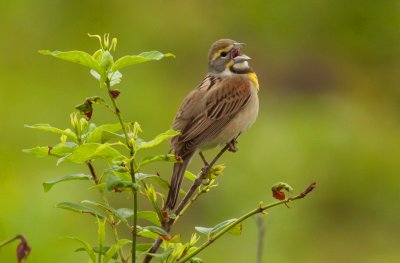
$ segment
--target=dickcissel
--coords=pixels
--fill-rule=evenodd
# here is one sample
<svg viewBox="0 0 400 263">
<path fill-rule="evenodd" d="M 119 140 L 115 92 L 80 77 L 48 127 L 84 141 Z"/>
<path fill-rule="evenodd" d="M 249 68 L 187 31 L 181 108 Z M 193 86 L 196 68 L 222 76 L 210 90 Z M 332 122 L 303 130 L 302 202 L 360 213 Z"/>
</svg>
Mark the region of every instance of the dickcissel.
<svg viewBox="0 0 400 263">
<path fill-rule="evenodd" d="M 181 132 L 181 134 L 171 139 L 171 150 L 182 159 L 182 162 L 174 164 L 170 187 L 165 206 L 171 210 L 175 207 L 186 168 L 193 156 L 198 152 L 228 143 L 233 147 L 236 138 L 251 125 L 255 122 L 258 113 L 259 105 L 258 95 L 259 85 L 256 75 L 248 63 L 251 58 L 239 52 L 243 44 L 230 39 L 221 39 L 212 44 L 208 56 L 208 72 L 206 76 L 197 88 L 191 91 L 183 101 L 174 119 L 172 128 Z"/>
</svg>

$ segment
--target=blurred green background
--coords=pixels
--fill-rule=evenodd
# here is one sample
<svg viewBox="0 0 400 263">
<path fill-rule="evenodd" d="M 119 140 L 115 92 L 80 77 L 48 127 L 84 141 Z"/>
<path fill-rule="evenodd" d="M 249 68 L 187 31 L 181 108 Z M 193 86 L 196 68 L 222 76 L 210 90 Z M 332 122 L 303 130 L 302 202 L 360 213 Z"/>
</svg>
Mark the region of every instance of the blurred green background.
<svg viewBox="0 0 400 263">
<path fill-rule="evenodd" d="M 87 33 L 110 33 L 119 39 L 116 57 L 151 50 L 174 53 L 178 58 L 138 65 L 123 71 L 122 94 L 119 101 L 125 119 L 139 121 L 145 131 L 144 138 L 150 138 L 168 128 L 183 97 L 200 82 L 207 69 L 207 53 L 210 44 L 218 38 L 228 37 L 248 44 L 243 52 L 253 58 L 251 63 L 260 80 L 260 114 L 257 122 L 239 141 L 239 153 L 225 155 L 221 160 L 227 167 L 217 190 L 211 192 L 194 205 L 174 229 L 188 234 L 196 225 L 209 226 L 239 215 L 257 206 L 260 200 L 271 202 L 270 186 L 278 181 L 288 182 L 298 191 L 315 180 L 319 187 L 307 199 L 292 204 L 290 210 L 283 206 L 272 209 L 266 217 L 265 262 L 397 262 L 400 257 L 400 173 L 400 1 L 379 1 L 310 0 L 302 1 L 255 0 L 244 1 L 115 1 L 18 0 L 0 2 L 0 75 L 1 145 L 0 154 L 0 241 L 20 233 L 24 234 L 32 247 L 32 252 L 27 262 L 88 262 L 83 252 L 71 252 L 80 245 L 62 237 L 73 235 L 95 243 L 96 229 L 93 218 L 53 208 L 57 202 L 97 198 L 97 194 L 88 192 L 86 183 L 74 182 L 57 186 L 49 193 L 43 193 L 41 182 L 71 173 L 86 172 L 85 167 L 67 163 L 55 167 L 55 159 L 39 159 L 22 153 L 20 149 L 57 143 L 57 136 L 22 128 L 24 124 L 46 123 L 65 128 L 69 126 L 69 112 L 87 96 L 104 94 L 86 68 L 39 55 L 38 49 L 65 50 L 81 49 L 91 53 L 99 47 L 97 41 L 87 37 Z M 254 219 L 245 222 L 242 237 L 226 236 L 199 255 L 207 262 L 256 262 L 256 228 Z M 15 244 L 0 250 L 0 262 L 15 262 Z M 98 107 L 92 120 L 97 123 L 115 122 L 114 117 Z M 167 163 L 150 167 L 149 172 L 159 171 L 163 177 L 169 178 L 171 166 Z M 123 194 L 112 201 L 116 207 L 129 205 L 131 200 Z M 197 159 L 189 168 L 196 172 L 201 166 Z M 168 148 L 166 144 L 157 151 L 166 152 Z"/>
</svg>

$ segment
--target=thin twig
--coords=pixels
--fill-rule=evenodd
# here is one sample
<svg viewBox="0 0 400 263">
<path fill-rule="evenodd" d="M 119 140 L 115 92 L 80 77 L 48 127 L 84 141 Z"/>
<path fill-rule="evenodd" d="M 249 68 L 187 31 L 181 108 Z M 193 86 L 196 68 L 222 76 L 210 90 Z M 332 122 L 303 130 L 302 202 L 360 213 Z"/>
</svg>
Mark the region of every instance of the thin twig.
<svg viewBox="0 0 400 263">
<path fill-rule="evenodd" d="M 16 240 L 21 238 L 21 235 L 18 235 L 10 239 L 4 241 L 0 243 L 0 248 L 1 248 L 10 243 Z"/>
<path fill-rule="evenodd" d="M 99 184 L 99 181 L 96 175 L 93 165 L 91 160 L 87 161 L 86 163 L 90 171 L 90 173 L 94 181 L 94 182 L 96 185 Z"/>
<path fill-rule="evenodd" d="M 266 210 L 273 207 L 280 205 L 289 203 L 289 202 L 304 198 L 309 193 L 315 188 L 316 184 L 315 182 L 307 187 L 303 192 L 296 196 L 282 201 L 277 202 L 264 206 L 260 206 L 253 210 L 245 214 L 232 223 L 228 225 L 224 228 L 210 237 L 208 240 L 198 247 L 191 253 L 177 260 L 177 262 L 182 263 L 188 261 L 222 236 L 228 232 L 233 228 L 245 220 L 254 215 L 258 213 L 262 213 Z"/>
<path fill-rule="evenodd" d="M 175 218 L 171 218 L 166 222 L 163 223 L 163 229 L 168 232 L 170 232 L 172 226 L 178 217 L 182 215 L 182 213 L 187 209 L 184 209 L 191 199 L 193 195 L 197 189 L 201 184 L 201 183 L 205 178 L 209 171 L 218 160 L 229 148 L 229 144 L 226 144 L 210 163 L 202 168 L 201 172 L 192 185 L 182 200 L 179 204 L 174 212 L 176 216 Z M 158 238 L 153 244 L 152 248 L 150 249 L 148 253 L 155 253 L 161 245 L 163 241 L 161 238 Z M 144 258 L 143 263 L 148 263 L 154 258 L 150 255 L 146 255 L 145 260 Z"/>
</svg>

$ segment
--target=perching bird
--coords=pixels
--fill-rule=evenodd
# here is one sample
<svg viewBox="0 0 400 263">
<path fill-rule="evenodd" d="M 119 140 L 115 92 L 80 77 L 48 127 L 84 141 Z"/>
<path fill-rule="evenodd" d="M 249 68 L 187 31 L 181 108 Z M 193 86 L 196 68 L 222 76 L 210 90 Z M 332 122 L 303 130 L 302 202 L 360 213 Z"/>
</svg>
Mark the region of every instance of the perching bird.
<svg viewBox="0 0 400 263">
<path fill-rule="evenodd" d="M 232 143 L 232 150 L 236 138 L 251 125 L 255 122 L 259 107 L 258 95 L 259 85 L 256 75 L 248 63 L 249 57 L 240 53 L 239 49 L 245 45 L 229 39 L 221 39 L 212 44 L 208 56 L 208 73 L 198 87 L 189 93 L 182 103 L 174 119 L 172 128 L 181 132 L 181 134 L 171 139 L 171 150 L 178 156 L 182 158 L 182 162 L 174 164 L 169 193 L 165 205 L 171 210 L 175 207 L 186 168 L 195 153 L 227 143 Z"/>
</svg>

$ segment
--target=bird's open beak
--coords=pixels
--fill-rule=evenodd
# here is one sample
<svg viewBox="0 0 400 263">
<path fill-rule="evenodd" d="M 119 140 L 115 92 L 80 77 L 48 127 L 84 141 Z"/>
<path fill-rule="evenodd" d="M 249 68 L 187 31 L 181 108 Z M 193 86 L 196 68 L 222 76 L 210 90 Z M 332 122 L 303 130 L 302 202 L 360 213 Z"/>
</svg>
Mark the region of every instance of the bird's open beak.
<svg viewBox="0 0 400 263">
<path fill-rule="evenodd" d="M 239 49 L 245 46 L 247 44 L 243 43 L 237 43 L 237 42 L 233 44 L 233 47 L 237 49 Z"/>
<path fill-rule="evenodd" d="M 235 64 L 250 60 L 251 58 L 246 55 L 240 53 L 239 49 L 245 46 L 245 44 L 243 43 L 237 43 L 237 42 L 233 44 L 232 60 L 233 60 Z"/>
<path fill-rule="evenodd" d="M 248 56 L 244 54 L 241 54 L 241 55 L 234 57 L 233 60 L 235 64 L 238 63 L 239 63 L 250 60 L 251 58 Z"/>
</svg>

